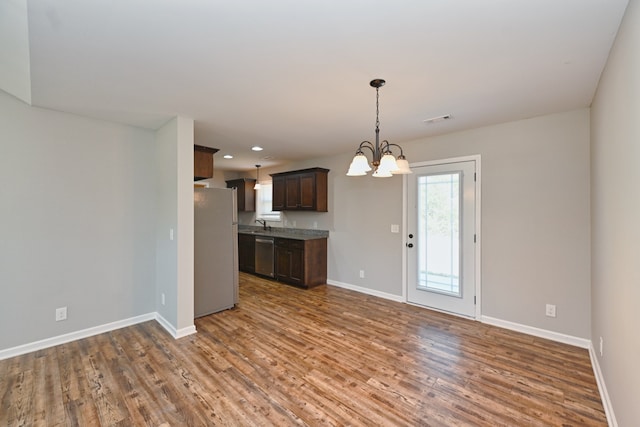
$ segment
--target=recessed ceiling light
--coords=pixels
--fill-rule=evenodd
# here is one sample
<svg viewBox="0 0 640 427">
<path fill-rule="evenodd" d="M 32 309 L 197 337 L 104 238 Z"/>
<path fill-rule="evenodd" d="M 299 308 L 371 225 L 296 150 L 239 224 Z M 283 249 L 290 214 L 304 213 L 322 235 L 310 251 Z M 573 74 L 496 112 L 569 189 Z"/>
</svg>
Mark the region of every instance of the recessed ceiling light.
<svg viewBox="0 0 640 427">
<path fill-rule="evenodd" d="M 253 146 L 251 149 L 254 151 L 262 151 L 263 149 L 262 147 L 258 146 Z"/>
<path fill-rule="evenodd" d="M 223 158 L 227 159 L 231 159 L 234 157 L 231 155 L 227 154 L 223 156 Z"/>
<path fill-rule="evenodd" d="M 423 122 L 427 124 L 431 124 L 447 120 L 451 119 L 453 117 L 449 114 L 447 114 L 445 115 L 439 116 L 428 119 L 423 120 Z"/>
</svg>

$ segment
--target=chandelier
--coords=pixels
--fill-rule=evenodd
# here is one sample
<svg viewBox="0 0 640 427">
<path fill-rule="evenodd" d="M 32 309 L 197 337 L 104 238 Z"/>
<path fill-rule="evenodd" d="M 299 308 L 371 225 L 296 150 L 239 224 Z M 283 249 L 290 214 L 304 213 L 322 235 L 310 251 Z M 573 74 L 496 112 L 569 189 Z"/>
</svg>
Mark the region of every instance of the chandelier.
<svg viewBox="0 0 640 427">
<path fill-rule="evenodd" d="M 379 88 L 385 84 L 385 80 L 381 79 L 375 79 L 370 82 L 370 86 L 376 88 L 376 115 L 375 138 L 375 145 L 369 141 L 361 142 L 351 163 L 346 176 L 363 176 L 374 168 L 373 177 L 390 177 L 397 174 L 411 174 L 412 172 L 400 146 L 399 145 L 390 143 L 385 139 L 380 146 L 379 137 Z M 370 164 L 363 150 L 365 148 L 372 152 L 372 160 Z M 401 154 L 395 158 L 392 152 L 392 147 L 399 149 Z"/>
</svg>

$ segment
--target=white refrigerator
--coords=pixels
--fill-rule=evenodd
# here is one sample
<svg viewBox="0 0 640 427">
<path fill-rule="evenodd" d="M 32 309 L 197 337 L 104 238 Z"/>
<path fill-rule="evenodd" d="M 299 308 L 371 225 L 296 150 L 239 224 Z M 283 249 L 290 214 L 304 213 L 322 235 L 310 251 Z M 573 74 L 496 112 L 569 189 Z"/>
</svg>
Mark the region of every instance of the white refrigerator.
<svg viewBox="0 0 640 427">
<path fill-rule="evenodd" d="M 194 196 L 194 313 L 196 318 L 234 307 L 238 300 L 238 255 L 236 190 L 232 189 L 212 188 L 195 188 Z"/>
</svg>

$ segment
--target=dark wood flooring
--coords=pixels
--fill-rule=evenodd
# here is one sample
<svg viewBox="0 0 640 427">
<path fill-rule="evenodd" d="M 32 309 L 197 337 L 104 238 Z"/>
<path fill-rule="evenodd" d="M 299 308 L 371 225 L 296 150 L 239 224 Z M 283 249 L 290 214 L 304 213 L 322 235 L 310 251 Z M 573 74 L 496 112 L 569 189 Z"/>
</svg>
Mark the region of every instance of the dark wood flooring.
<svg viewBox="0 0 640 427">
<path fill-rule="evenodd" d="M 241 302 L 235 309 L 196 319 L 197 334 L 175 341 L 154 321 L 148 322 L 14 358 L 0 361 L 0 426 L 137 426 L 192 426 L 219 425 L 240 426 L 341 425 L 364 426 L 605 426 L 606 419 L 587 351 L 463 319 L 330 286 L 304 290 L 241 274 Z"/>
</svg>

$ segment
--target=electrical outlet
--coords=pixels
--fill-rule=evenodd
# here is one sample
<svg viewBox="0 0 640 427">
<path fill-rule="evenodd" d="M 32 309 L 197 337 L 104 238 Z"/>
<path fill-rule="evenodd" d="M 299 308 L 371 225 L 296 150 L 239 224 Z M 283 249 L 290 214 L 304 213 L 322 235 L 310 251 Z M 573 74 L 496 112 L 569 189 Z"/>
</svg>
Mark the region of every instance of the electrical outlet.
<svg viewBox="0 0 640 427">
<path fill-rule="evenodd" d="M 67 319 L 67 307 L 60 307 L 62 308 L 57 308 L 55 312 L 55 320 L 58 321 L 62 321 Z"/>
<path fill-rule="evenodd" d="M 546 316 L 551 317 L 556 317 L 556 306 L 551 304 L 546 304 Z"/>
<path fill-rule="evenodd" d="M 174 239 L 174 229 L 172 228 L 170 228 L 169 233 L 169 237 L 172 242 Z"/>
<path fill-rule="evenodd" d="M 161 295 L 161 303 L 164 307 L 165 303 L 165 295 L 163 292 Z"/>
<path fill-rule="evenodd" d="M 314 221 L 313 224 L 313 228 L 316 229 L 318 228 L 318 224 L 317 221 Z"/>
<path fill-rule="evenodd" d="M 360 278 L 365 278 L 365 274 L 364 270 L 360 270 L 359 275 Z"/>
<path fill-rule="evenodd" d="M 601 358 L 603 355 L 603 339 L 604 338 L 600 337 L 599 344 L 599 351 Z"/>
</svg>

